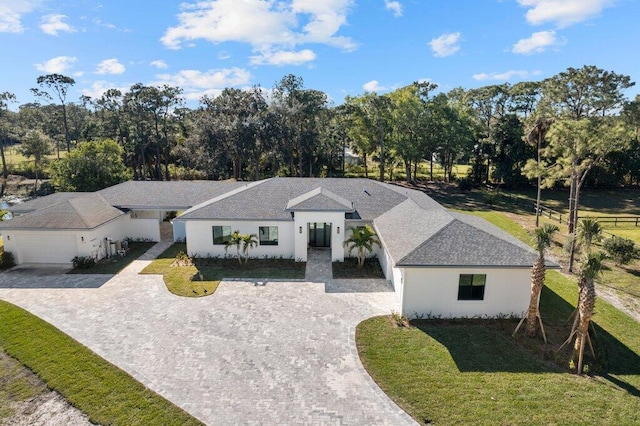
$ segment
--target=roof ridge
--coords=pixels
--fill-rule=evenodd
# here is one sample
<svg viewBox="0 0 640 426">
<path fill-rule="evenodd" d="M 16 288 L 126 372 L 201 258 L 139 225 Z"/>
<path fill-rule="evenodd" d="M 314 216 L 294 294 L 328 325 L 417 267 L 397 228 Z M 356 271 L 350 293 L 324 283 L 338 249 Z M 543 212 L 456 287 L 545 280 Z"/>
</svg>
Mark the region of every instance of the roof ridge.
<svg viewBox="0 0 640 426">
<path fill-rule="evenodd" d="M 272 180 L 275 178 L 262 179 L 264 180 L 250 182 L 245 185 L 227 192 L 211 199 L 205 201 L 190 208 L 185 211 L 179 216 L 176 219 L 191 213 L 205 207 L 245 191 L 251 188 L 255 187 Z"/>
<path fill-rule="evenodd" d="M 475 218 L 483 219 L 489 226 L 492 226 L 505 236 L 509 237 L 514 239 L 533 252 L 536 252 L 533 248 L 518 238 L 508 233 L 490 222 L 482 217 L 470 215 L 470 214 L 454 212 L 459 215 L 463 215 Z M 458 219 L 452 212 L 452 217 L 457 221 L 465 225 L 470 226 L 480 231 L 487 235 L 494 237 L 511 245 L 520 248 L 524 247 L 519 247 L 507 238 L 503 238 L 503 236 L 493 234 L 466 222 L 464 220 Z"/>
<path fill-rule="evenodd" d="M 421 248 L 428 243 L 437 236 L 442 233 L 446 229 L 453 225 L 456 220 L 453 216 L 450 215 L 451 219 L 448 223 L 443 226 L 437 231 L 431 235 L 421 243 L 408 253 L 404 256 L 398 261 L 397 260 L 396 265 L 401 265 L 405 259 Z"/>
</svg>

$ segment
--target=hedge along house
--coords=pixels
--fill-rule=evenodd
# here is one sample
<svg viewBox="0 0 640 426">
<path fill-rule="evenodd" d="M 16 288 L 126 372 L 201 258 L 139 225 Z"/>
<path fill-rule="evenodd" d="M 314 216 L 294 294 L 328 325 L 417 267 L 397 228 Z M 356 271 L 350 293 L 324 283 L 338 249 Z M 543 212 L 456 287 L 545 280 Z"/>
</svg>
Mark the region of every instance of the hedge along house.
<svg viewBox="0 0 640 426">
<path fill-rule="evenodd" d="M 17 262 L 50 260 L 50 257 L 23 256 L 41 238 L 50 249 L 61 234 L 74 235 L 78 254 L 87 252 L 78 240 L 87 235 L 98 240 L 107 234 L 120 238 L 144 231 L 156 241 L 159 234 L 159 222 L 168 210 L 179 213 L 173 221 L 173 240 L 185 239 L 189 255 L 224 257 L 232 254 L 225 250 L 226 241 L 234 231 L 258 235 L 259 245 L 248 252 L 251 257 L 284 257 L 306 262 L 308 250 L 326 249 L 333 261 L 342 261 L 348 254 L 342 243 L 349 237 L 348 227 L 371 225 L 379 237 L 382 246 L 375 250 L 387 279 L 393 284 L 400 312 L 408 316 L 441 315 L 445 317 L 519 315 L 528 307 L 530 292 L 530 270 L 537 256 L 534 250 L 481 218 L 448 211 L 424 193 L 366 179 L 274 178 L 250 183 L 232 182 L 128 182 L 91 194 L 82 194 L 77 198 L 66 199 L 67 195 L 60 195 L 52 207 L 43 197 L 37 210 L 0 224 L 4 239 L 11 237 L 7 250 L 18 254 Z M 63 217 L 71 209 L 86 209 L 90 212 L 106 211 L 83 228 L 73 228 L 74 224 L 64 222 Z M 72 246 L 70 237 L 64 261 L 69 263 Z"/>
</svg>

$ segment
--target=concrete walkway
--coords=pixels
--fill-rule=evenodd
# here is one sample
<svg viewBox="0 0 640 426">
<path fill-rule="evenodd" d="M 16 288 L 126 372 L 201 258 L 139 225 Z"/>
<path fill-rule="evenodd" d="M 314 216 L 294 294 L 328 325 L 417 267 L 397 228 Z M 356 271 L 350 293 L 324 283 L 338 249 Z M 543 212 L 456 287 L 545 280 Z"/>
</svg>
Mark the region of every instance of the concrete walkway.
<svg viewBox="0 0 640 426">
<path fill-rule="evenodd" d="M 249 282 L 222 282 L 214 295 L 195 299 L 177 297 L 168 293 L 160 276 L 138 274 L 154 257 L 170 244 L 162 242 L 98 288 L 9 288 L 6 282 L 12 280 L 11 274 L 0 274 L 0 298 L 23 307 L 51 323 L 207 424 L 282 424 L 393 425 L 416 424 L 413 420 L 389 400 L 365 372 L 358 358 L 354 342 L 355 326 L 362 320 L 375 315 L 388 314 L 395 306 L 395 295 L 382 283 L 375 284 L 381 291 L 360 291 L 354 284 L 332 292 L 331 287 L 341 288 L 322 273 L 308 275 L 309 282 L 269 282 L 261 287 Z M 78 276 L 52 275 L 41 279 L 62 287 L 65 279 Z"/>
</svg>

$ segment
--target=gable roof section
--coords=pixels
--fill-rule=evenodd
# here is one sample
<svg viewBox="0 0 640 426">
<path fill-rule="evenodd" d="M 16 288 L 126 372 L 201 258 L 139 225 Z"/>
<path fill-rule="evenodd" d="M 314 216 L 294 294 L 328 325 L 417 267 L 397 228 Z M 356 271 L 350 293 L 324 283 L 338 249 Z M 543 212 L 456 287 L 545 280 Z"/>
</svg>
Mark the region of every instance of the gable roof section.
<svg viewBox="0 0 640 426">
<path fill-rule="evenodd" d="M 241 220 L 292 220 L 291 212 L 286 210 L 290 201 L 307 194 L 311 191 L 321 188 L 336 195 L 349 203 L 353 202 L 353 207 L 358 213 L 362 220 L 371 220 L 406 200 L 407 196 L 391 189 L 392 185 L 383 184 L 367 179 L 331 178 L 287 178 L 278 177 L 258 182 L 254 185 L 243 190 L 191 209 L 178 218 L 183 220 L 206 219 Z M 318 204 L 322 198 L 317 198 Z"/>
<path fill-rule="evenodd" d="M 411 199 L 407 200 L 372 221 L 392 260 L 397 264 L 403 258 L 411 253 L 423 243 L 434 235 L 454 219 L 443 207 L 425 210 Z"/>
<path fill-rule="evenodd" d="M 247 184 L 246 183 L 233 181 L 128 181 L 98 191 L 111 205 L 122 208 L 139 209 L 147 208 L 173 210 L 185 210 L 200 203 L 219 196 Z"/>
<path fill-rule="evenodd" d="M 326 189 L 327 188 L 317 187 L 317 188 L 293 199 L 288 202 L 285 211 L 333 211 L 354 212 L 353 203 Z"/>
<path fill-rule="evenodd" d="M 90 230 L 126 214 L 110 205 L 103 197 L 95 193 L 83 193 L 83 195 L 16 217 L 8 221 L 0 222 L 0 229 L 17 229 L 58 230 L 62 229 L 75 230 Z"/>
<path fill-rule="evenodd" d="M 17 215 L 27 213 L 61 203 L 73 198 L 77 198 L 81 196 L 93 194 L 92 193 L 80 192 L 58 192 L 45 196 L 37 197 L 26 201 L 9 206 L 8 210 Z"/>
</svg>

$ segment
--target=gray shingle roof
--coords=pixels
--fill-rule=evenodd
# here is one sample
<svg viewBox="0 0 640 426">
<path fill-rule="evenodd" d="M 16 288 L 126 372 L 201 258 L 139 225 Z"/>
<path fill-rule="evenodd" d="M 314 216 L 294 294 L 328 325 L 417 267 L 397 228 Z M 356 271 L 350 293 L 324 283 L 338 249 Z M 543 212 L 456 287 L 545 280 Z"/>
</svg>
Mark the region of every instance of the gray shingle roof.
<svg viewBox="0 0 640 426">
<path fill-rule="evenodd" d="M 35 229 L 42 230 L 47 229 L 51 230 L 60 229 L 93 229 L 125 214 L 124 212 L 111 206 L 103 197 L 96 193 L 81 193 L 81 195 L 41 209 L 15 217 L 8 221 L 0 222 L 0 229 Z"/>
<path fill-rule="evenodd" d="M 243 186 L 245 182 L 225 181 L 127 181 L 98 191 L 105 199 L 114 206 L 125 208 L 151 208 L 171 210 L 184 210 L 237 188 Z"/>
<path fill-rule="evenodd" d="M 35 198 L 9 206 L 8 210 L 15 214 L 22 214 L 37 210 L 64 202 L 70 199 L 92 193 L 76 192 L 58 192 L 49 195 Z"/>
<path fill-rule="evenodd" d="M 393 189 L 392 185 L 383 184 L 367 179 L 330 178 L 282 178 L 278 177 L 258 182 L 254 185 L 249 185 L 244 189 L 235 194 L 210 203 L 205 203 L 184 213 L 180 218 L 185 220 L 213 218 L 247 220 L 255 219 L 270 220 L 292 220 L 291 213 L 286 210 L 289 201 L 318 188 L 322 188 L 352 203 L 355 209 L 363 220 L 371 220 L 406 200 L 407 196 Z"/>
<path fill-rule="evenodd" d="M 286 208 L 287 211 L 333 211 L 354 212 L 353 203 L 326 189 L 321 187 L 315 189 L 293 199 L 288 201 Z"/>
</svg>

